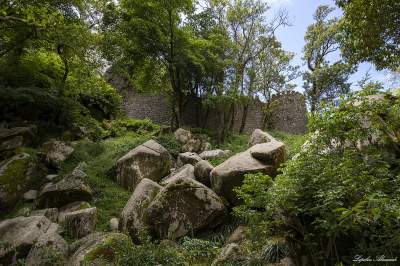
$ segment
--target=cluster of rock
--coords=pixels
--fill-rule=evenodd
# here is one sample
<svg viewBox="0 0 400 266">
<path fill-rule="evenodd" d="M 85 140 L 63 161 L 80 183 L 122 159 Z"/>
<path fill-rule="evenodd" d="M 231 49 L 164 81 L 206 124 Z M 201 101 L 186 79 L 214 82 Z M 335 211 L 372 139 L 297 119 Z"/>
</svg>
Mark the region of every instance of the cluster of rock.
<svg viewBox="0 0 400 266">
<path fill-rule="evenodd" d="M 261 130 L 254 130 L 249 144 L 251 148 L 241 153 L 233 156 L 214 168 L 205 158 L 225 157 L 230 151 L 214 150 L 203 151 L 200 155 L 191 151 L 182 152 L 177 157 L 175 164 L 172 157 L 167 150 L 154 140 L 150 140 L 130 151 L 117 162 L 117 172 L 116 181 L 134 192 L 122 212 L 119 221 L 119 230 L 130 235 L 135 242 L 140 242 L 140 237 L 144 234 L 163 239 L 174 239 L 202 229 L 215 227 L 221 223 L 229 205 L 235 205 L 240 203 L 232 189 L 241 185 L 245 174 L 250 173 L 261 172 L 275 176 L 280 163 L 285 160 L 285 145 Z M 175 133 L 177 140 L 182 143 L 187 143 L 191 136 L 190 132 L 179 128 Z"/>
<path fill-rule="evenodd" d="M 77 238 L 85 237 L 94 233 L 96 225 L 96 208 L 92 208 L 88 202 L 92 199 L 93 193 L 90 187 L 86 182 L 85 163 L 81 163 L 69 174 L 62 177 L 54 174 L 46 175 L 49 169 L 57 170 L 61 165 L 74 151 L 73 144 L 55 140 L 51 140 L 43 144 L 41 148 L 42 153 L 30 152 L 20 152 L 20 147 L 28 147 L 33 144 L 36 132 L 34 125 L 29 127 L 7 128 L 0 129 L 0 155 L 2 160 L 0 164 L 0 211 L 4 212 L 13 207 L 20 200 L 32 203 L 33 209 L 24 208 L 19 211 L 20 216 L 11 219 L 7 219 L 0 222 L 0 265 L 8 265 L 20 258 L 26 258 L 27 265 L 41 265 L 49 248 L 61 258 L 74 257 L 62 235 L 66 235 Z"/>
<path fill-rule="evenodd" d="M 85 163 L 81 163 L 70 173 L 64 176 L 48 175 L 40 182 L 41 186 L 36 190 L 30 186 L 29 178 L 38 176 L 34 170 L 37 165 L 30 162 L 31 155 L 23 153 L 15 155 L 0 164 L 0 183 L 7 174 L 14 177 L 17 172 L 8 170 L 16 161 L 25 168 L 21 173 L 27 185 L 11 187 L 9 180 L 8 185 L 0 188 L 0 206 L 10 206 L 21 198 L 34 203 L 35 209 L 23 212 L 21 216 L 0 222 L 0 264 L 7 265 L 19 258 L 27 258 L 28 265 L 39 265 L 44 258 L 44 250 L 51 249 L 69 265 L 80 265 L 85 258 L 104 244 L 123 239 L 127 244 L 140 243 L 144 234 L 160 239 L 175 239 L 198 231 L 205 228 L 209 229 L 218 226 L 223 220 L 229 207 L 239 202 L 232 190 L 241 184 L 246 173 L 262 172 L 274 176 L 280 163 L 285 160 L 285 146 L 261 130 L 256 130 L 251 137 L 249 149 L 231 157 L 215 168 L 207 159 L 222 157 L 227 157 L 231 152 L 220 150 L 210 150 L 210 144 L 196 137 L 186 130 L 178 129 L 175 133 L 176 138 L 182 145 L 182 152 L 175 158 L 161 145 L 154 140 L 150 140 L 134 148 L 117 161 L 115 181 L 133 193 L 119 217 L 110 220 L 111 233 L 96 233 L 97 209 L 89 205 L 94 193 L 86 181 Z M 43 145 L 43 160 L 49 168 L 57 169 L 74 150 L 73 145 L 59 141 L 53 140 Z M 67 236 L 79 239 L 69 246 L 62 236 Z"/>
</svg>

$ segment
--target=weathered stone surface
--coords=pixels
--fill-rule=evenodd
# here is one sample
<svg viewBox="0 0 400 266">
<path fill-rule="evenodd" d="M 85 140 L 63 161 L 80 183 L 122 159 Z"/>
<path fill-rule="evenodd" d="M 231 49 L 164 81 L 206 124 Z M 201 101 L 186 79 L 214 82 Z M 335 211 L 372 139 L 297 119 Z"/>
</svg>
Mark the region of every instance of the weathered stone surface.
<svg viewBox="0 0 400 266">
<path fill-rule="evenodd" d="M 109 265 L 118 265 L 118 258 L 117 254 L 120 252 L 119 247 L 124 246 L 131 246 L 132 242 L 128 235 L 118 233 L 94 233 L 83 238 L 73 243 L 70 247 L 70 251 L 72 254 L 68 262 L 68 266 L 81 266 L 84 261 L 90 265 L 99 265 L 91 261 L 92 260 L 101 256 L 108 258 Z"/>
<path fill-rule="evenodd" d="M 257 144 L 269 142 L 275 139 L 272 136 L 265 132 L 260 129 L 255 129 L 252 134 L 250 138 L 249 145 L 249 146 L 253 146 Z"/>
<path fill-rule="evenodd" d="M 53 167 L 58 168 L 62 165 L 60 164 L 65 161 L 68 157 L 74 150 L 74 148 L 65 142 L 56 140 L 50 140 L 43 144 L 43 148 L 46 154 L 46 161 L 49 165 Z"/>
<path fill-rule="evenodd" d="M 147 178 L 157 182 L 161 180 L 168 173 L 172 163 L 171 156 L 165 148 L 153 140 L 150 140 L 135 148 L 121 158 L 117 162 L 117 172 L 116 179 L 119 184 L 133 191 L 142 179 Z"/>
<path fill-rule="evenodd" d="M 110 230 L 115 232 L 118 231 L 119 221 L 119 219 L 115 217 L 113 218 L 111 218 L 109 222 Z"/>
<path fill-rule="evenodd" d="M 213 266 L 218 265 L 225 262 L 230 259 L 234 259 L 234 258 L 239 256 L 240 254 L 240 247 L 238 244 L 234 243 L 231 243 L 223 247 L 220 253 L 211 265 Z"/>
<path fill-rule="evenodd" d="M 191 132 L 182 128 L 178 128 L 175 132 L 174 134 L 177 141 L 181 144 L 186 144 L 192 137 L 192 136 Z"/>
<path fill-rule="evenodd" d="M 25 192 L 35 186 L 40 180 L 44 173 L 43 169 L 37 161 L 35 157 L 27 153 L 20 153 L 5 161 L 0 164 L 0 211 L 7 209 L 14 206 L 16 202 L 22 198 L 24 193 Z"/>
<path fill-rule="evenodd" d="M 90 201 L 92 197 L 92 191 L 90 187 L 80 178 L 70 174 L 55 184 L 51 182 L 44 185 L 41 189 L 39 193 L 38 204 L 39 207 L 43 208 L 60 207 L 69 203 L 76 201 Z"/>
<path fill-rule="evenodd" d="M 36 199 L 38 194 L 38 191 L 36 190 L 30 190 L 26 192 L 23 195 L 24 200 L 27 201 L 32 201 Z"/>
<path fill-rule="evenodd" d="M 209 159 L 225 157 L 230 155 L 231 153 L 231 151 L 227 150 L 215 149 L 217 150 L 207 150 L 199 154 L 199 155 L 203 160 L 207 160 Z"/>
<path fill-rule="evenodd" d="M 135 242 L 140 242 L 139 236 L 141 233 L 147 231 L 147 226 L 144 220 L 144 212 L 147 207 L 162 187 L 150 179 L 145 178 L 141 180 L 141 181 L 135 189 L 126 205 L 121 213 L 119 223 L 119 230 L 130 235 Z"/>
<path fill-rule="evenodd" d="M 198 162 L 202 160 L 199 156 L 198 154 L 191 152 L 187 152 L 183 153 L 180 153 L 178 156 L 177 163 L 177 167 L 181 167 L 184 165 L 189 164 L 194 165 Z"/>
<path fill-rule="evenodd" d="M 194 170 L 194 169 L 193 165 L 189 164 L 187 164 L 185 165 L 169 175 L 162 180 L 160 182 L 161 185 L 164 186 L 176 180 L 177 179 L 187 178 L 191 179 L 195 179 Z"/>
<path fill-rule="evenodd" d="M 7 129 L 9 128 L 0 128 L 0 151 L 14 150 L 15 149 L 22 146 L 26 146 L 32 144 L 33 140 L 36 135 L 37 130 L 36 126 L 30 126 L 28 127 L 18 127 Z"/>
<path fill-rule="evenodd" d="M 265 143 L 257 144 L 250 148 L 250 152 L 253 157 L 265 163 L 274 165 L 277 169 L 281 163 L 285 161 L 286 157 L 286 153 L 285 146 L 282 142 L 276 141 L 272 141 Z"/>
<path fill-rule="evenodd" d="M 49 174 L 51 175 L 46 175 L 46 180 L 51 182 L 52 181 L 58 177 L 58 175 L 56 174 Z"/>
<path fill-rule="evenodd" d="M 211 172 L 214 168 L 209 162 L 205 160 L 202 160 L 197 163 L 196 163 L 194 167 L 194 171 L 195 179 L 208 187 L 212 186 L 211 185 L 210 180 L 210 174 Z"/>
<path fill-rule="evenodd" d="M 75 237 L 80 238 L 88 235 L 94 232 L 96 226 L 97 218 L 97 210 L 94 206 L 93 208 L 89 208 L 72 212 L 66 213 L 65 218 L 63 225 L 69 234 Z"/>
<path fill-rule="evenodd" d="M 243 225 L 239 225 L 232 233 L 229 237 L 225 244 L 236 243 L 238 244 L 242 242 L 246 239 L 246 233 L 248 229 L 247 227 Z"/>
<path fill-rule="evenodd" d="M 58 233 L 54 232 L 48 232 L 40 236 L 29 253 L 26 260 L 26 265 L 33 266 L 37 266 L 48 265 L 53 262 L 50 262 L 48 256 L 50 251 L 54 257 L 53 259 L 57 260 L 57 265 L 61 265 L 66 263 L 66 259 L 68 255 L 68 244 Z"/>
<path fill-rule="evenodd" d="M 46 208 L 48 209 L 35 210 L 31 212 L 30 212 L 29 216 L 44 216 L 53 222 L 56 223 L 58 222 L 58 215 L 59 213 L 57 208 Z"/>
<path fill-rule="evenodd" d="M 31 248 L 40 237 L 46 233 L 55 232 L 57 231 L 57 226 L 44 216 L 33 216 L 31 217 L 19 217 L 5 220 L 0 223 L 0 241 L 4 246 L 4 248 L 0 248 L 0 264 L 6 265 L 10 265 L 13 257 L 20 258 L 26 257 Z"/>
<path fill-rule="evenodd" d="M 91 208 L 90 204 L 88 202 L 82 201 L 75 201 L 77 202 L 72 202 L 60 208 L 59 209 L 58 221 L 61 223 L 63 223 L 65 219 L 65 215 L 68 213 L 72 212 L 89 208 Z"/>
<path fill-rule="evenodd" d="M 169 184 L 161 190 L 153 200 L 145 211 L 146 221 L 153 234 L 162 239 L 174 239 L 185 235 L 190 232 L 194 232 L 204 227 L 211 228 L 216 226 L 220 223 L 222 218 L 226 211 L 225 207 L 221 199 L 210 189 L 193 179 L 178 179 Z"/>
<path fill-rule="evenodd" d="M 218 195 L 222 196 L 230 202 L 228 203 L 234 204 L 234 205 L 239 203 L 235 194 L 233 191 L 234 188 L 241 185 L 245 174 L 249 173 L 253 173 L 260 172 L 273 176 L 275 173 L 275 167 L 272 165 L 267 165 L 258 160 L 251 156 L 249 150 L 246 151 L 233 156 L 221 164 L 214 168 L 210 174 L 211 187 Z"/>
</svg>

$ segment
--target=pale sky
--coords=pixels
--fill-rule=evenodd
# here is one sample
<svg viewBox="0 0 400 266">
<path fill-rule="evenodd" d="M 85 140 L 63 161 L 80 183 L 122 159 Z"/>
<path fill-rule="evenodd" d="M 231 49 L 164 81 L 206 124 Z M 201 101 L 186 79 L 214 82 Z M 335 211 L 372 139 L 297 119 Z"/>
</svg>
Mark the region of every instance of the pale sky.
<svg viewBox="0 0 400 266">
<path fill-rule="evenodd" d="M 296 53 L 296 56 L 294 62 L 296 65 L 300 65 L 302 69 L 306 69 L 302 60 L 301 61 L 303 47 L 305 43 L 304 38 L 307 28 L 313 21 L 313 15 L 316 9 L 320 5 L 329 5 L 336 8 L 332 15 L 339 18 L 342 14 L 341 10 L 335 5 L 334 0 L 266 0 L 271 7 L 268 15 L 272 16 L 275 12 L 281 8 L 285 9 L 289 12 L 290 20 L 292 25 L 291 27 L 281 28 L 277 33 L 277 37 L 282 43 L 285 50 Z M 376 71 L 373 65 L 368 63 L 362 63 L 359 67 L 357 72 L 350 78 L 354 89 L 357 81 L 361 79 L 370 68 L 371 80 L 381 81 L 385 83 L 385 87 L 390 87 L 391 83 L 389 80 L 390 74 L 386 71 Z M 302 91 L 302 86 L 303 82 L 300 77 L 296 82 L 298 91 Z"/>
</svg>

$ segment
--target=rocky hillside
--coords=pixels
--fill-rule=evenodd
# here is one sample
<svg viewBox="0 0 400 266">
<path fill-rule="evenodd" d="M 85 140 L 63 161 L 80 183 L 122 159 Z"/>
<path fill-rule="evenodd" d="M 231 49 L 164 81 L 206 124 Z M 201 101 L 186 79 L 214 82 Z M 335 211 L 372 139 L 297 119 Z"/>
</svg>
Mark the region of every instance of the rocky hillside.
<svg viewBox="0 0 400 266">
<path fill-rule="evenodd" d="M 0 197 L 1 216 L 0 227 L 0 263 L 4 265 L 16 264 L 33 265 L 195 265 L 225 265 L 227 261 L 239 263 L 254 258 L 253 249 L 247 248 L 253 244 L 246 237 L 246 227 L 240 225 L 240 220 L 231 215 L 231 209 L 242 202 L 233 189 L 241 185 L 246 174 L 261 172 L 275 177 L 279 165 L 285 161 L 288 154 L 284 144 L 265 132 L 256 129 L 251 136 L 238 136 L 219 149 L 207 135 L 194 133 L 181 128 L 172 133 L 162 130 L 137 133 L 129 132 L 121 136 L 97 142 L 85 140 L 71 142 L 52 139 L 38 145 L 33 145 L 36 135 L 35 126 L 4 129 L 0 132 L 2 161 L 0 167 L 1 192 Z M 255 254 L 261 264 L 260 254 Z"/>
</svg>

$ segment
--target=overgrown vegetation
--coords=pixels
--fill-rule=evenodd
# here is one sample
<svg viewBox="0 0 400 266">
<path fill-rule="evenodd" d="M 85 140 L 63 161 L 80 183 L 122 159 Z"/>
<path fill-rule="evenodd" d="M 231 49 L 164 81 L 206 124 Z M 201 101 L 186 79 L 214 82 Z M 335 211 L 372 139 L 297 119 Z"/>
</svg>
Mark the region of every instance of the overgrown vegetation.
<svg viewBox="0 0 400 266">
<path fill-rule="evenodd" d="M 394 258 L 398 256 L 399 230 L 398 222 L 400 202 L 397 194 L 400 187 L 399 172 L 399 100 L 387 94 L 383 100 L 369 99 L 364 90 L 342 101 L 338 107 L 330 106 L 322 113 L 311 118 L 310 128 L 314 134 L 309 137 L 306 147 L 302 149 L 299 156 L 294 160 L 289 161 L 281 170 L 282 174 L 278 175 L 275 180 L 263 175 L 248 175 L 243 185 L 238 191 L 245 204 L 235 209 L 236 213 L 248 221 L 257 234 L 275 235 L 284 237 L 290 247 L 291 255 L 299 260 L 306 255 L 308 265 L 334 264 L 340 262 L 350 264 L 355 254 L 368 254 L 373 257 L 383 255 Z"/>
</svg>

